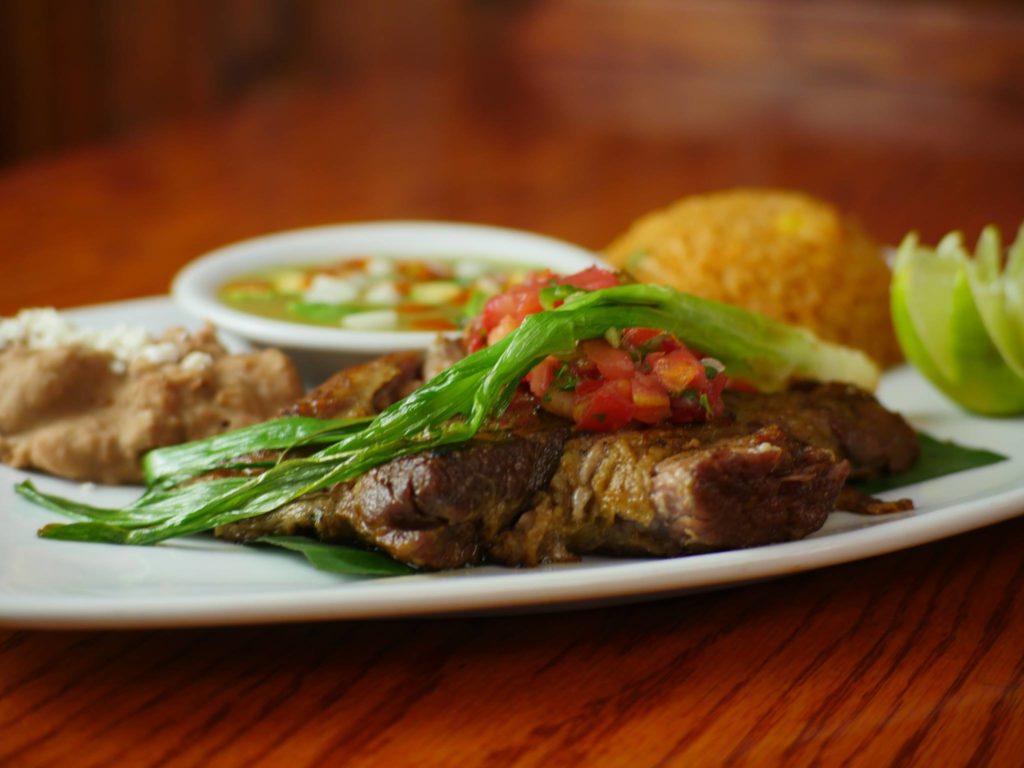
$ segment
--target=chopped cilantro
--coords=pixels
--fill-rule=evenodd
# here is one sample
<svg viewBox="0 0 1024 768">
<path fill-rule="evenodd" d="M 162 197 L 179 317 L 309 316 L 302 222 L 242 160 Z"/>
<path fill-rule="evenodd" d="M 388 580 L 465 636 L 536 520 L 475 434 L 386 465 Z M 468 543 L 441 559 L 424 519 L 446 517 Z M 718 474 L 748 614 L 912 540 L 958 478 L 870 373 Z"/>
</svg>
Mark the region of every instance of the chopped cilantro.
<svg viewBox="0 0 1024 768">
<path fill-rule="evenodd" d="M 575 374 L 572 369 L 567 363 L 563 363 L 557 371 L 554 379 L 554 383 L 557 388 L 564 391 L 574 390 L 579 382 L 579 378 Z"/>
<path fill-rule="evenodd" d="M 645 356 L 650 353 L 661 349 L 667 337 L 665 334 L 659 334 L 640 345 L 640 351 Z"/>
</svg>

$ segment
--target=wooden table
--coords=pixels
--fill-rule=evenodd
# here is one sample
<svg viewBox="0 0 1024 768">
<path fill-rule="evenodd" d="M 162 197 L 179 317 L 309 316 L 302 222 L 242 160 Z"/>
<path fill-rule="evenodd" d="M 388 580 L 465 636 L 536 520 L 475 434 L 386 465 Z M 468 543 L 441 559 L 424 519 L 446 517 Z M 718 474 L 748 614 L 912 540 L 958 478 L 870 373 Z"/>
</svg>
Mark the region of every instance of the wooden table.
<svg viewBox="0 0 1024 768">
<path fill-rule="evenodd" d="M 1024 521 L 1014 521 L 896 554 L 741 588 L 632 605 L 528 616 L 383 621 L 243 628 L 100 632 L 0 631 L 0 765 L 453 765 L 704 764 L 1013 765 L 1024 756 Z M 383 74 L 319 88 L 291 85 L 255 96 L 225 115 L 177 124 L 128 139 L 8 170 L 0 176 L 0 313 L 40 304 L 67 306 L 161 293 L 178 267 L 209 247 L 266 231 L 333 221 L 385 218 L 449 218 L 525 227 L 600 248 L 635 216 L 683 194 L 746 183 L 805 188 L 850 209 L 886 242 L 915 227 L 930 239 L 955 226 L 974 234 L 986 221 L 1014 229 L 1024 209 L 1024 113 L 1020 102 L 999 97 L 941 99 L 909 89 L 901 100 L 838 85 L 821 104 L 800 83 L 752 94 L 683 79 L 668 90 L 655 79 L 622 83 L 620 74 L 544 60 L 545 30 L 561 21 L 540 19 L 517 44 L 546 66 L 521 67 L 515 57 L 489 59 L 490 80 L 471 67 L 440 77 Z M 942 121 L 916 132 L 914 113 Z"/>
</svg>

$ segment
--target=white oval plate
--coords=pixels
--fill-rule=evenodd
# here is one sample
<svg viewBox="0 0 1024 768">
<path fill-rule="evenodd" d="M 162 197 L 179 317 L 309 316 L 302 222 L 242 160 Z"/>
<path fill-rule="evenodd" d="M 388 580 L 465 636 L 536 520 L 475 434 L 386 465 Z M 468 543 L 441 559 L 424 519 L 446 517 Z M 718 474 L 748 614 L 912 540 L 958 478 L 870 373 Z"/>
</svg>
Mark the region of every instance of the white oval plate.
<svg viewBox="0 0 1024 768">
<path fill-rule="evenodd" d="M 886 406 L 902 411 L 914 425 L 933 434 L 1005 453 L 1011 460 L 913 486 L 888 495 L 913 497 L 917 510 L 895 517 L 869 518 L 835 512 L 822 530 L 805 540 L 751 549 L 661 560 L 586 558 L 582 563 L 520 570 L 493 567 L 375 580 L 348 579 L 316 571 L 295 554 L 237 546 L 202 537 L 191 537 L 148 548 L 46 541 L 34 536 L 38 527 L 59 518 L 16 497 L 12 485 L 30 476 L 43 490 L 76 496 L 97 505 L 115 505 L 133 498 L 138 489 L 85 487 L 0 466 L 0 623 L 17 626 L 86 628 L 207 625 L 403 616 L 577 605 L 595 601 L 640 600 L 780 576 L 903 549 L 1024 514 L 1024 420 L 980 420 L 957 411 L 911 370 L 905 368 L 886 375 L 879 393 Z M 137 322 L 154 330 L 188 322 L 165 297 L 85 308 L 69 313 L 76 321 L 98 326 Z"/>
</svg>

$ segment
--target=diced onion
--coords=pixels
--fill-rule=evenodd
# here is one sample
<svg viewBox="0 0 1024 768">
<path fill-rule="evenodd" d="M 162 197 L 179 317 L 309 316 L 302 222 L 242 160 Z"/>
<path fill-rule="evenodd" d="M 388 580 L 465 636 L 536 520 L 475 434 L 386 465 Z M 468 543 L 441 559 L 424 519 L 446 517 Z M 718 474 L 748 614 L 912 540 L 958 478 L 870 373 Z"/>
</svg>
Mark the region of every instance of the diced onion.
<svg viewBox="0 0 1024 768">
<path fill-rule="evenodd" d="M 292 294 L 299 294 L 303 292 L 309 282 L 307 276 L 304 272 L 297 270 L 286 270 L 275 275 L 273 279 L 275 289 L 281 293 Z"/>
<path fill-rule="evenodd" d="M 396 328 L 398 323 L 398 314 L 394 310 L 386 309 L 351 313 L 342 317 L 341 326 L 353 330 L 387 330 Z"/>
<path fill-rule="evenodd" d="M 304 295 L 305 301 L 312 303 L 344 303 L 353 301 L 358 297 L 359 289 L 350 280 L 337 278 L 326 275 L 318 275 L 313 278 L 312 283 Z"/>
<path fill-rule="evenodd" d="M 452 302 L 461 294 L 462 288 L 456 283 L 449 281 L 428 281 L 413 285 L 409 297 L 412 302 L 421 304 L 440 305 Z"/>
<path fill-rule="evenodd" d="M 366 290 L 363 295 L 364 301 L 371 304 L 390 305 L 396 305 L 401 301 L 402 297 L 392 281 L 382 281 L 371 287 Z"/>
</svg>

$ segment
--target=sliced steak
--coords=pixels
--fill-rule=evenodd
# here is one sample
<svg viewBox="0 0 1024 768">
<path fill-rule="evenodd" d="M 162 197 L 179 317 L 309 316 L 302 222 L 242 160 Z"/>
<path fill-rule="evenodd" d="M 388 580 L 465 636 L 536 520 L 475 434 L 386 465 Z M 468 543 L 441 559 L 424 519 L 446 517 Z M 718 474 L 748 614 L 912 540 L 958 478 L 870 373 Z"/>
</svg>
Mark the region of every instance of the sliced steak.
<svg viewBox="0 0 1024 768">
<path fill-rule="evenodd" d="M 465 446 L 404 456 L 372 469 L 351 483 L 342 484 L 325 493 L 312 495 L 267 514 L 219 528 L 216 535 L 240 542 L 271 534 L 312 534 L 325 541 L 342 542 L 357 540 L 383 550 L 404 562 L 426 568 L 451 568 L 479 562 L 498 533 L 510 525 L 531 502 L 535 493 L 548 484 L 558 465 L 568 429 L 546 429 L 527 436 L 486 435 Z"/>
<path fill-rule="evenodd" d="M 455 338 L 449 338 L 439 334 L 425 350 L 422 369 L 422 377 L 424 381 L 428 381 L 462 359 L 466 354 L 464 345 L 461 339 Z"/>
<path fill-rule="evenodd" d="M 282 410 L 279 416 L 303 416 L 327 419 L 334 418 L 356 418 L 375 414 L 413 391 L 421 382 L 419 377 L 423 361 L 423 353 L 411 351 L 388 354 L 364 364 L 347 368 L 335 374 L 292 405 Z"/>
<path fill-rule="evenodd" d="M 920 452 L 916 434 L 901 416 L 886 409 L 870 394 L 854 386 L 834 383 L 799 382 L 786 391 L 770 393 L 725 392 L 724 399 L 726 406 L 738 423 L 749 430 L 772 424 L 781 424 L 786 431 L 803 442 L 830 450 L 851 463 L 850 479 L 866 479 L 884 474 L 905 471 L 915 463 Z"/>
<path fill-rule="evenodd" d="M 496 542 L 491 555 L 501 562 L 520 565 L 572 559 L 579 555 L 594 552 L 624 555 L 668 556 L 711 550 L 747 547 L 801 538 L 820 528 L 833 508 L 850 468 L 828 451 L 795 440 L 775 425 L 749 435 L 720 437 L 694 429 L 682 429 L 690 438 L 661 429 L 569 440 L 557 473 L 532 509 Z"/>
</svg>

